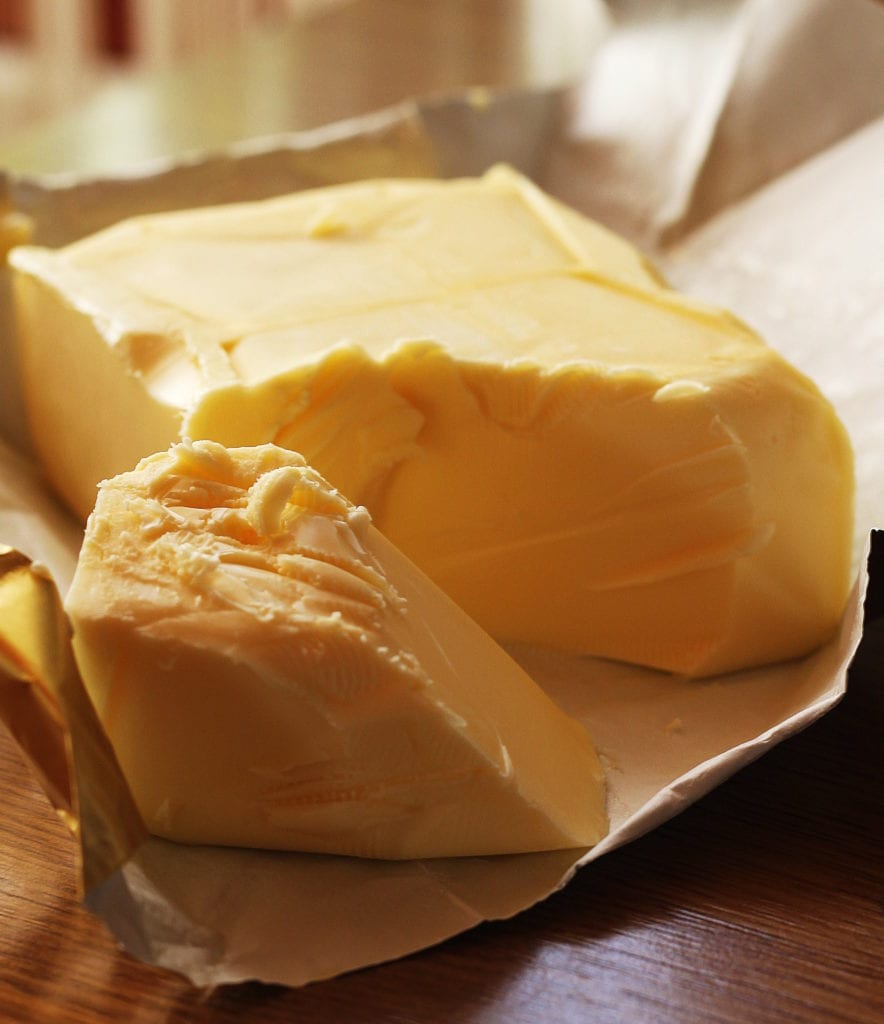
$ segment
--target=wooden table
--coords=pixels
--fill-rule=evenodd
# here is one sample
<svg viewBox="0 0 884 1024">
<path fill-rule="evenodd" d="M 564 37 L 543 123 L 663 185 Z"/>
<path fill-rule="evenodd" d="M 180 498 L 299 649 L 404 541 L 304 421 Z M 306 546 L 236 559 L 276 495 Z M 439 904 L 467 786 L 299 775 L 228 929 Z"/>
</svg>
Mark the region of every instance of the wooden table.
<svg viewBox="0 0 884 1024">
<path fill-rule="evenodd" d="M 0 1020 L 7 1022 L 252 1022 L 322 1022 L 326 1024 L 488 1024 L 702 1022 L 877 1024 L 884 1020 L 884 759 L 881 742 L 884 731 L 884 598 L 876 588 L 876 614 L 852 669 L 848 696 L 835 710 L 808 730 L 779 746 L 673 821 L 582 871 L 562 892 L 510 921 L 488 923 L 410 958 L 296 990 L 253 984 L 200 993 L 178 977 L 136 962 L 117 950 L 101 925 L 76 903 L 73 844 L 5 733 L 0 734 Z M 884 550 L 878 550 L 878 569 L 884 568 Z"/>
</svg>

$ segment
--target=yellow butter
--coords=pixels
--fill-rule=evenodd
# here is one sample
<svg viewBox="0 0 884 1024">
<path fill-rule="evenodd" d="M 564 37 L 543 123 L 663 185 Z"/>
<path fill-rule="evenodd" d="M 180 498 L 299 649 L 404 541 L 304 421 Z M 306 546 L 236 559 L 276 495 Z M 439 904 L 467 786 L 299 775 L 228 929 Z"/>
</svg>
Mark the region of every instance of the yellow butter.
<svg viewBox="0 0 884 1024">
<path fill-rule="evenodd" d="M 505 653 L 371 526 L 367 510 L 351 505 L 296 454 L 271 445 L 228 450 L 214 442 L 181 443 L 102 485 L 67 602 L 80 669 L 149 830 L 175 840 L 392 858 L 493 854 L 593 845 L 606 831 L 603 771 L 584 728 L 563 713 Z"/>
<path fill-rule="evenodd" d="M 39 451 L 57 488 L 84 517 L 92 505 L 95 483 L 181 437 L 212 438 L 229 445 L 276 443 L 300 452 L 354 502 L 368 505 L 379 528 L 498 640 L 536 642 L 693 674 L 724 671 L 804 654 L 830 636 L 840 617 L 849 583 L 853 472 L 848 441 L 831 408 L 813 385 L 731 316 L 686 300 L 666 288 L 633 247 L 550 199 L 515 173 L 500 167 L 479 180 L 367 182 L 227 208 L 155 216 L 127 222 L 57 252 L 22 247 L 13 253 L 31 424 Z"/>
</svg>

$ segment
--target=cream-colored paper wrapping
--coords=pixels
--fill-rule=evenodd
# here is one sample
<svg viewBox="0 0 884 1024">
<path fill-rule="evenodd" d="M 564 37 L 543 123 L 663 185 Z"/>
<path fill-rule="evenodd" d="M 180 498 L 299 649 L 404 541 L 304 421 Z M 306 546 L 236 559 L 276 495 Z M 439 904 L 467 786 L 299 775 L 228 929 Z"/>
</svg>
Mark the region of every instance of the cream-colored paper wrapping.
<svg viewBox="0 0 884 1024">
<path fill-rule="evenodd" d="M 63 242 L 129 211 L 188 205 L 197 186 L 204 202 L 376 172 L 379 160 L 389 173 L 471 173 L 498 159 L 510 159 L 544 185 L 634 237 L 658 245 L 707 214 L 747 197 L 662 254 L 663 267 L 682 288 L 730 305 L 819 383 L 844 416 L 856 444 L 858 472 L 857 569 L 871 528 L 884 525 L 884 328 L 876 302 L 884 269 L 884 200 L 878 182 L 884 144 L 884 90 L 869 69 L 884 43 L 884 11 L 863 0 L 839 2 L 838 44 L 827 45 L 825 4 L 750 0 L 742 5 L 669 5 L 642 22 L 637 3 L 602 49 L 596 67 L 565 102 L 573 117 L 563 119 L 557 93 L 502 97 L 481 107 L 461 100 L 407 108 L 306 138 L 256 145 L 227 156 L 112 183 L 7 182 L 10 195 L 35 221 L 37 237 Z M 513 652 L 563 707 L 586 723 L 607 763 L 612 833 L 592 851 L 395 863 L 293 854 L 181 847 L 151 837 L 125 866 L 86 893 L 86 901 L 131 952 L 208 986 L 254 978 L 296 985 L 408 953 L 487 919 L 515 914 L 566 882 L 572 871 L 666 820 L 771 746 L 830 709 L 844 693 L 847 666 L 859 639 L 865 574 L 861 570 L 839 637 L 803 662 L 693 683 L 625 666 L 525 649 Z M 0 448 L 0 537 L 53 566 L 64 587 L 79 536 L 51 505 L 27 465 Z M 831 97 L 821 131 L 818 105 L 799 99 L 821 68 Z M 798 165 L 763 189 L 752 154 L 767 154 L 763 179 Z M 615 119 L 612 96 L 642 116 Z"/>
</svg>

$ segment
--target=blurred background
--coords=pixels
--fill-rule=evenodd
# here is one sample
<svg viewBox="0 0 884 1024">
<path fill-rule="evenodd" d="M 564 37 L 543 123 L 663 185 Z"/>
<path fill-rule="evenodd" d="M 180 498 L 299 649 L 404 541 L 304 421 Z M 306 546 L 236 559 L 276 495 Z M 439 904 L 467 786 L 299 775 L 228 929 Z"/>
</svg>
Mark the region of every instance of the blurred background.
<svg viewBox="0 0 884 1024">
<path fill-rule="evenodd" d="M 579 74 L 606 20 L 603 0 L 0 0 L 0 166 L 23 172 L 110 169 L 171 152 L 224 145 L 234 139 L 312 127 L 367 112 L 412 97 L 424 97 L 474 86 L 509 88 L 558 85 Z"/>
<path fill-rule="evenodd" d="M 0 0 L 0 112 L 5 133 L 40 117 L 70 108 L 104 82 L 132 71 L 168 67 L 190 55 L 217 47 L 257 25 L 277 24 L 291 14 L 303 13 L 309 8 L 329 7 L 338 0 L 137 0 Z"/>
</svg>

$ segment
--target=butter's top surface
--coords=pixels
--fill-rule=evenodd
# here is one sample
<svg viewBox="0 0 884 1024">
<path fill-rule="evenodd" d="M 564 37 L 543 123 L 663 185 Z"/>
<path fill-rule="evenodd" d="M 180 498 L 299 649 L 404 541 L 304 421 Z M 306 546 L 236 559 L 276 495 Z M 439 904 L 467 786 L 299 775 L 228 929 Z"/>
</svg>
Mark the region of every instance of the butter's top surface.
<svg viewBox="0 0 884 1024">
<path fill-rule="evenodd" d="M 270 446 L 229 451 L 211 442 L 177 444 L 172 452 L 145 460 L 133 473 L 103 486 L 101 503 L 90 520 L 84 558 L 100 559 L 103 569 L 95 581 L 108 608 L 121 609 L 129 600 L 140 615 L 184 615 L 199 610 L 248 608 L 253 615 L 248 624 L 260 631 L 262 622 L 284 620 L 292 629 L 303 623 L 311 632 L 324 628 L 375 638 L 370 611 L 396 607 L 396 595 L 363 546 L 370 519 L 365 509 L 351 505 L 296 454 Z"/>
<path fill-rule="evenodd" d="M 80 670 L 150 830 L 177 840 L 397 858 L 511 852 L 591 845 L 606 831 L 603 775 L 588 736 L 579 724 L 562 713 L 506 654 L 372 527 L 367 511 L 348 502 L 296 454 L 271 445 L 231 449 L 206 441 L 179 444 L 102 485 L 67 601 Z"/>
<path fill-rule="evenodd" d="M 411 342 L 439 344 L 454 358 L 478 362 L 525 361 L 548 369 L 585 362 L 678 374 L 709 370 L 710 344 L 720 365 L 768 352 L 752 334 L 724 315 L 689 302 L 662 287 L 652 268 L 633 247 L 600 226 L 578 217 L 511 171 L 499 167 L 481 179 L 450 182 L 382 181 L 347 185 L 260 202 L 132 219 L 57 252 L 22 248 L 12 258 L 17 267 L 39 272 L 67 291 L 78 305 L 101 316 L 106 337 L 121 345 L 134 371 L 168 384 L 168 398 L 188 406 L 189 388 L 255 382 L 325 356 L 330 346 L 356 346 L 378 361 Z M 580 337 L 589 328 L 594 334 L 590 352 Z"/>
</svg>

